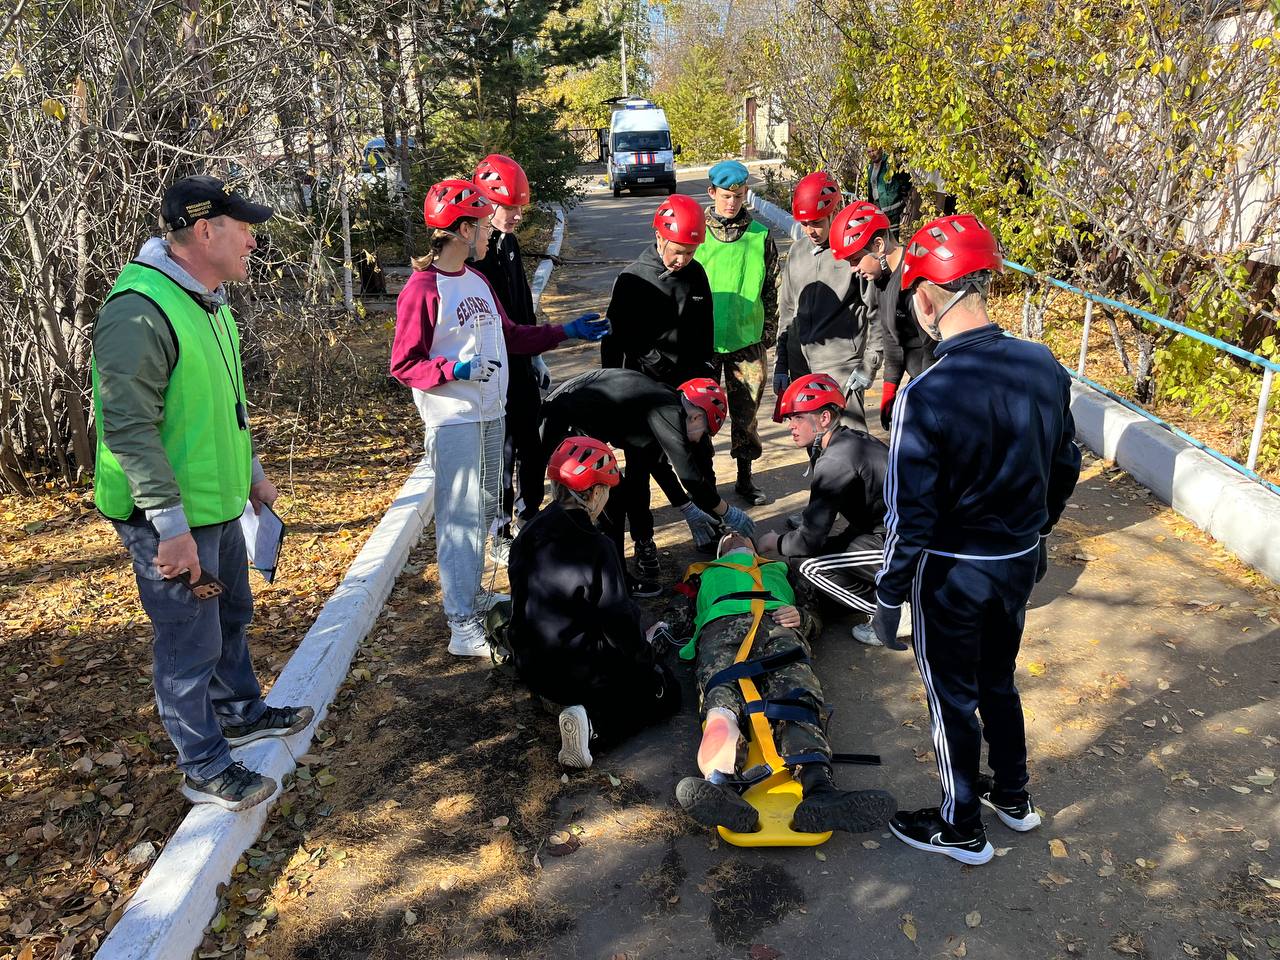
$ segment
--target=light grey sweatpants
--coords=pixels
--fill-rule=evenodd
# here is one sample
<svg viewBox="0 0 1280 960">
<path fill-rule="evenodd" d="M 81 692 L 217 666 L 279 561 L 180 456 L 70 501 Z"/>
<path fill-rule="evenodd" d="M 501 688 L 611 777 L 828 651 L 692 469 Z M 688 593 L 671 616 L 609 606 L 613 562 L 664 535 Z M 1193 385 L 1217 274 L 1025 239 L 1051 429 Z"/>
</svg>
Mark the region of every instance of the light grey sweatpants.
<svg viewBox="0 0 1280 960">
<path fill-rule="evenodd" d="M 802 345 L 802 350 L 811 372 L 828 374 L 833 377 L 843 389 L 853 371 L 864 365 L 862 345 L 850 339 L 833 338 L 829 340 Z M 847 403 L 842 420 L 842 425 L 867 433 L 863 395 L 863 390 L 859 389 L 848 394 Z"/>
<path fill-rule="evenodd" d="M 435 522 L 438 566 L 444 612 L 450 622 L 466 621 L 476 617 L 485 563 L 484 547 L 492 523 L 497 514 L 502 478 L 502 453 L 505 436 L 504 418 L 494 420 L 429 427 L 425 431 L 425 448 L 435 475 Z"/>
</svg>

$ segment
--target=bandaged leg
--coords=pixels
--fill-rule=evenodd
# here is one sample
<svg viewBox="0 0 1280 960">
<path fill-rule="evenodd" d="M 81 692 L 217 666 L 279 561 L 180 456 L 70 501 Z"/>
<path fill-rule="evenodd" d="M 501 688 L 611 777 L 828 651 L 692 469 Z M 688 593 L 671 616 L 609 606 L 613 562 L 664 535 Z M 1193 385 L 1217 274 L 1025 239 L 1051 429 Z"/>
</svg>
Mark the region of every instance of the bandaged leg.
<svg viewBox="0 0 1280 960">
<path fill-rule="evenodd" d="M 735 771 L 740 733 L 737 717 L 733 711 L 722 707 L 713 707 L 708 710 L 697 758 L 698 766 L 704 777 L 708 777 L 715 771 L 732 775 Z"/>
</svg>

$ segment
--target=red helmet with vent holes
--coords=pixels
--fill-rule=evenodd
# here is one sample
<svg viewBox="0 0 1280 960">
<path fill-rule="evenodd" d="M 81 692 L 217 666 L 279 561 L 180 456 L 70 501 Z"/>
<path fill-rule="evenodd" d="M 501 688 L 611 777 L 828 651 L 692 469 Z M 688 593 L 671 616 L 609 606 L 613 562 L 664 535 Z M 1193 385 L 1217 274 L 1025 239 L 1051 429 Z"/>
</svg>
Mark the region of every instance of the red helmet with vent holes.
<svg viewBox="0 0 1280 960">
<path fill-rule="evenodd" d="M 835 213 L 841 200 L 838 184 L 826 171 L 819 171 L 807 175 L 798 182 L 793 193 L 792 210 L 794 219 L 801 223 L 812 222 L 825 218 Z"/>
<path fill-rule="evenodd" d="M 810 374 L 798 378 L 788 386 L 781 399 L 778 409 L 779 416 L 783 418 L 796 414 L 817 412 L 828 406 L 834 405 L 842 410 L 846 407 L 847 399 L 836 380 L 827 374 Z"/>
<path fill-rule="evenodd" d="M 581 436 L 571 436 L 562 441 L 550 457 L 547 469 L 548 478 L 576 492 L 584 492 L 594 486 L 602 484 L 609 487 L 618 485 L 621 475 L 616 458 L 609 446 L 593 438 Z"/>
<path fill-rule="evenodd" d="M 674 194 L 666 198 L 655 213 L 653 224 L 658 234 L 669 241 L 694 246 L 700 245 L 705 240 L 706 226 L 705 212 L 700 204 L 691 197 L 680 194 Z"/>
<path fill-rule="evenodd" d="M 890 227 L 889 219 L 875 204 L 865 201 L 859 201 L 838 212 L 832 225 L 829 241 L 832 252 L 836 259 L 847 261 L 863 252 L 875 234 Z"/>
<path fill-rule="evenodd" d="M 998 243 L 988 228 L 973 215 L 953 215 L 932 221 L 917 231 L 906 247 L 903 264 L 902 287 L 906 291 L 921 279 L 940 285 L 945 285 L 975 273 L 986 271 L 1003 272 L 1004 266 Z"/>
<path fill-rule="evenodd" d="M 466 218 L 480 219 L 493 213 L 494 207 L 479 191 L 473 182 L 460 179 L 446 179 L 429 187 L 424 202 L 424 220 L 427 226 L 437 229 L 451 229 L 459 219 Z"/>
<path fill-rule="evenodd" d="M 527 177 L 519 163 L 504 155 L 492 154 L 483 159 L 478 165 L 473 176 L 473 181 L 487 199 L 497 204 L 505 206 L 522 206 L 530 203 L 530 189 Z"/>
<path fill-rule="evenodd" d="M 714 379 L 704 378 L 694 378 L 680 385 L 679 391 L 687 400 L 705 413 L 710 434 L 715 435 L 720 429 L 728 415 L 728 406 L 725 392 Z"/>
</svg>

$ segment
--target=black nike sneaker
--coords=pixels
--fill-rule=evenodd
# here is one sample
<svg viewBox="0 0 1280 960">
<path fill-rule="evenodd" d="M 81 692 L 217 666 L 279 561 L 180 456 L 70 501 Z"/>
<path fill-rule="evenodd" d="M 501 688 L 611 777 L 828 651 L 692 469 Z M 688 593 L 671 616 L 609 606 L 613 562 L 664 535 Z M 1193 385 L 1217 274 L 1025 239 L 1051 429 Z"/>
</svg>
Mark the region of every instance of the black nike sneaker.
<svg viewBox="0 0 1280 960">
<path fill-rule="evenodd" d="M 1042 820 L 1029 795 L 1024 790 L 1017 794 L 1005 794 L 995 789 L 993 780 L 990 776 L 981 775 L 976 787 L 981 803 L 995 812 L 1001 821 L 1009 828 L 1018 832 L 1027 832 L 1041 825 Z"/>
<path fill-rule="evenodd" d="M 942 854 L 965 864 L 978 865 L 987 863 L 994 856 L 994 849 L 987 840 L 985 830 L 981 824 L 969 830 L 961 831 L 942 819 L 938 807 L 906 812 L 900 812 L 889 821 L 889 827 L 892 833 L 909 846 L 928 852 Z"/>
<path fill-rule="evenodd" d="M 633 598 L 651 599 L 662 595 L 662 588 L 659 583 L 638 578 L 628 573 L 626 579 L 629 595 Z"/>
<path fill-rule="evenodd" d="M 634 554 L 638 579 L 650 582 L 658 582 L 661 576 L 661 570 L 656 545 L 652 539 L 635 541 L 634 548 Z"/>
</svg>

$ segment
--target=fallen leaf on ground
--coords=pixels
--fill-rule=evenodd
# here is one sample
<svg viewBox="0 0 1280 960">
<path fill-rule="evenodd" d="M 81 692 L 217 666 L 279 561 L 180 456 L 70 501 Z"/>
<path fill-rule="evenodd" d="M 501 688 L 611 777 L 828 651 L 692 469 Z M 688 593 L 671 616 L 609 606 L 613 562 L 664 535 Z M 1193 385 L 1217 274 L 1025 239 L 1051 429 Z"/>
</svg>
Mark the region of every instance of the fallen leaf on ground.
<svg viewBox="0 0 1280 960">
<path fill-rule="evenodd" d="M 1050 840 L 1048 845 L 1052 858 L 1066 858 L 1069 856 L 1067 848 L 1063 841 L 1055 838 Z"/>
<path fill-rule="evenodd" d="M 753 944 L 750 949 L 749 955 L 752 960 L 777 960 L 781 955 L 777 950 L 769 946 L 761 944 Z"/>
<path fill-rule="evenodd" d="M 979 926 L 982 920 L 982 917 L 980 912 L 976 910 L 966 914 L 965 919 L 966 926 L 970 928 L 975 928 Z"/>
<path fill-rule="evenodd" d="M 403 921 L 406 926 L 413 926 L 418 920 L 418 915 L 411 909 L 405 909 L 403 917 Z"/>
<path fill-rule="evenodd" d="M 903 920 L 901 927 L 902 933 L 910 940 L 914 943 L 917 938 L 917 929 L 915 925 L 913 916 L 909 914 L 904 914 L 901 919 Z"/>
</svg>

